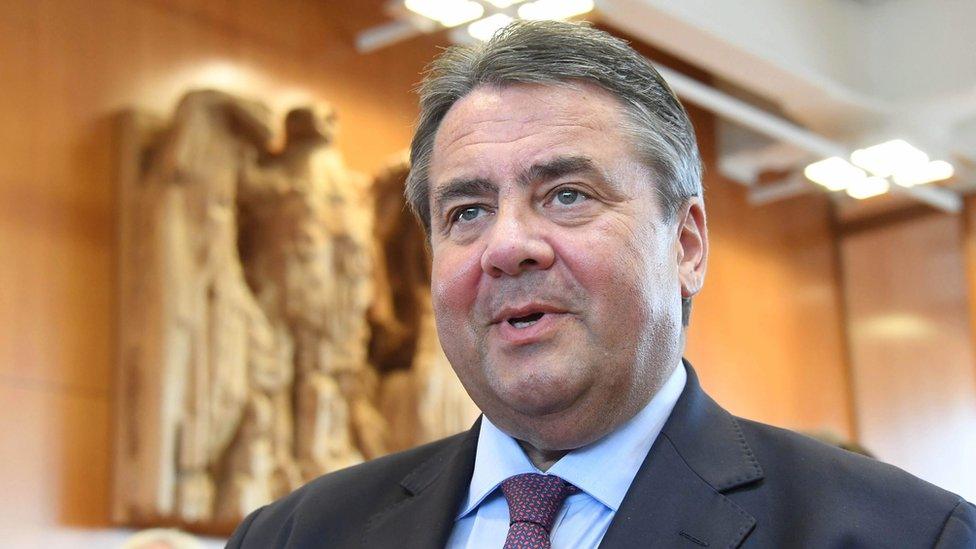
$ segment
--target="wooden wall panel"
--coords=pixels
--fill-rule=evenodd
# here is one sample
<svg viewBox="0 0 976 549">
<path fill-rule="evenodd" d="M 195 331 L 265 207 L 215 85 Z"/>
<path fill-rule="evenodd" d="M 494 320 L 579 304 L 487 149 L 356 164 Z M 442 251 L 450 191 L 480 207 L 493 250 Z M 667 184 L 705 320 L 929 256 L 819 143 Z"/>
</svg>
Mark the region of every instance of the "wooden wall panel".
<svg viewBox="0 0 976 549">
<path fill-rule="evenodd" d="M 976 495 L 976 374 L 962 242 L 962 220 L 955 215 L 933 215 L 848 236 L 842 242 L 855 400 L 862 443 L 882 459 L 972 500 Z"/>
<path fill-rule="evenodd" d="M 52 387 L 26 381 L 4 379 L 0 386 L 0 402 L 4 403 L 5 412 L 0 414 L 0 463 L 4 464 L 0 478 L 0 491 L 4 496 L 0 518 L 0 530 L 18 529 L 31 525 L 48 525 L 81 526 L 103 524 L 108 503 L 109 464 L 105 454 L 109 439 L 109 405 L 103 394 L 63 387 Z"/>
<path fill-rule="evenodd" d="M 23 527 L 108 526 L 109 415 L 115 343 L 115 212 L 113 118 L 123 109 L 137 107 L 167 115 L 187 88 L 210 85 L 272 102 L 279 112 L 300 101 L 328 99 L 340 114 L 339 146 L 352 168 L 373 173 L 408 143 L 416 108 L 411 91 L 422 68 L 436 52 L 436 39 L 422 38 L 365 57 L 352 49 L 352 32 L 381 20 L 380 1 L 349 2 L 267 1 L 180 2 L 173 0 L 11 1 L 0 4 L 0 159 L 0 394 L 0 446 L 5 467 L 0 472 L 3 523 Z"/>
<path fill-rule="evenodd" d="M 747 204 L 745 187 L 723 179 L 716 171 L 714 118 L 692 111 L 706 168 L 705 197 L 711 249 L 704 289 L 694 302 L 686 354 L 700 373 L 705 386 L 719 402 L 736 414 L 785 427 L 811 431 L 829 431 L 842 437 L 853 437 L 855 429 L 851 418 L 842 312 L 836 274 L 838 268 L 827 196 L 815 193 L 760 207 Z"/>
</svg>

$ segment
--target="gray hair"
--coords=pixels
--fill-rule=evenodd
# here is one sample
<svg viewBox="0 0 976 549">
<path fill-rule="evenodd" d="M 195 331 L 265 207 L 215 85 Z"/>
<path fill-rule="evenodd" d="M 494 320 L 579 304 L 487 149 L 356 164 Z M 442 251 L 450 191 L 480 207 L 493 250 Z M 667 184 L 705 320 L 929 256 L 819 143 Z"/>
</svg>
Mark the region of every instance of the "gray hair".
<svg viewBox="0 0 976 549">
<path fill-rule="evenodd" d="M 685 110 L 664 80 L 648 61 L 624 41 L 586 25 L 551 21 L 517 21 L 500 30 L 490 41 L 476 46 L 456 46 L 448 49 L 430 65 L 419 88 L 421 113 L 411 147 L 411 169 L 404 192 L 408 202 L 429 236 L 431 228 L 428 173 L 435 135 L 443 118 L 455 103 L 480 85 L 531 84 L 571 85 L 574 81 L 592 82 L 607 90 L 621 102 L 627 121 L 627 129 L 634 139 L 638 154 L 658 179 L 657 191 L 667 220 L 671 220 L 686 198 L 702 195 L 701 175 L 702 171 L 694 130 Z"/>
</svg>

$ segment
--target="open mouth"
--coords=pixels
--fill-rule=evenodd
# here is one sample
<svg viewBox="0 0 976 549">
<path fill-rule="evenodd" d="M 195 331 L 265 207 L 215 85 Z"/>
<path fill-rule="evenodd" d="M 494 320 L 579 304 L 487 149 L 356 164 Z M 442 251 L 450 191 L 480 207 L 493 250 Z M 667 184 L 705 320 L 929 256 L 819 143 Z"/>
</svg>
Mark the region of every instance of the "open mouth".
<svg viewBox="0 0 976 549">
<path fill-rule="evenodd" d="M 518 329 L 522 329 L 533 325 L 543 317 L 545 313 L 539 312 L 523 316 L 510 318 L 507 321 L 510 325 Z"/>
</svg>

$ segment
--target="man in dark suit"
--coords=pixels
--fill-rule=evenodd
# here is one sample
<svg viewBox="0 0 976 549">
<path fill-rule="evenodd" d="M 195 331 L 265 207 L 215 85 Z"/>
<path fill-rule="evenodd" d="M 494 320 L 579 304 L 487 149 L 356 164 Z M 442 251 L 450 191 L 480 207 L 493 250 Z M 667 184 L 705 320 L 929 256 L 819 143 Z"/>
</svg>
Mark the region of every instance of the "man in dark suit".
<svg viewBox="0 0 976 549">
<path fill-rule="evenodd" d="M 625 43 L 586 26 L 541 22 L 513 24 L 480 48 L 452 48 L 438 59 L 421 88 L 421 118 L 413 143 L 407 197 L 429 235 L 432 254 L 432 297 L 442 346 L 462 382 L 484 414 L 470 432 L 325 476 L 245 518 L 229 547 L 976 547 L 976 508 L 897 469 L 779 429 L 732 417 L 702 392 L 692 367 L 681 359 L 691 299 L 703 285 L 708 246 L 697 144 L 685 111 L 656 71 Z"/>
</svg>

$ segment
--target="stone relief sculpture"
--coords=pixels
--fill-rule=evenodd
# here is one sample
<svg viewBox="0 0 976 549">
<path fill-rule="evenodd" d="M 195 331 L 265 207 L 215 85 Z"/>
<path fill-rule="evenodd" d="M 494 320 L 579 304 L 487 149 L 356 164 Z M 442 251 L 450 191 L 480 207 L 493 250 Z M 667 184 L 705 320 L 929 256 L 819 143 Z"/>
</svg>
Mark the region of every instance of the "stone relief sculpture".
<svg viewBox="0 0 976 549">
<path fill-rule="evenodd" d="M 403 205 L 404 164 L 390 170 L 374 183 L 347 169 L 335 147 L 335 114 L 329 106 L 299 107 L 288 113 L 281 133 L 264 105 L 212 89 L 184 95 L 169 122 L 135 112 L 123 117 L 120 144 L 120 333 L 114 517 L 120 523 L 146 525 L 176 524 L 213 532 L 227 531 L 249 511 L 326 472 L 468 428 L 477 414 L 439 349 L 430 308 L 424 236 Z"/>
<path fill-rule="evenodd" d="M 369 230 L 371 222 L 364 179 L 346 170 L 332 144 L 335 117 L 330 109 L 300 108 L 288 113 L 285 124 L 285 147 L 278 154 L 267 154 L 247 166 L 241 181 L 241 249 L 247 277 L 265 314 L 275 323 L 275 333 L 290 352 L 294 373 L 294 407 L 301 420 L 294 425 L 294 441 L 280 435 L 282 448 L 294 447 L 302 479 L 309 479 L 384 453 L 385 425 L 372 404 L 377 378 L 367 362 L 366 351 L 369 334 L 366 315 L 372 296 Z"/>
<path fill-rule="evenodd" d="M 210 470 L 235 436 L 247 402 L 249 370 L 276 367 L 274 341 L 268 323 L 247 286 L 237 255 L 235 212 L 237 181 L 248 151 L 265 147 L 270 136 L 269 114 L 262 106 L 211 91 L 188 94 L 177 108 L 172 125 L 164 132 L 142 138 L 153 141 L 151 151 L 130 150 L 139 161 L 127 170 L 130 182 L 137 178 L 137 188 L 123 188 L 122 246 L 127 253 L 122 259 L 122 367 L 127 374 L 120 379 L 121 433 L 132 471 L 122 477 L 127 488 L 128 509 L 146 518 L 173 515 L 192 521 L 209 519 L 217 489 Z M 150 126 L 145 118 L 131 124 Z M 153 480 L 140 481 L 138 474 Z"/>
</svg>

